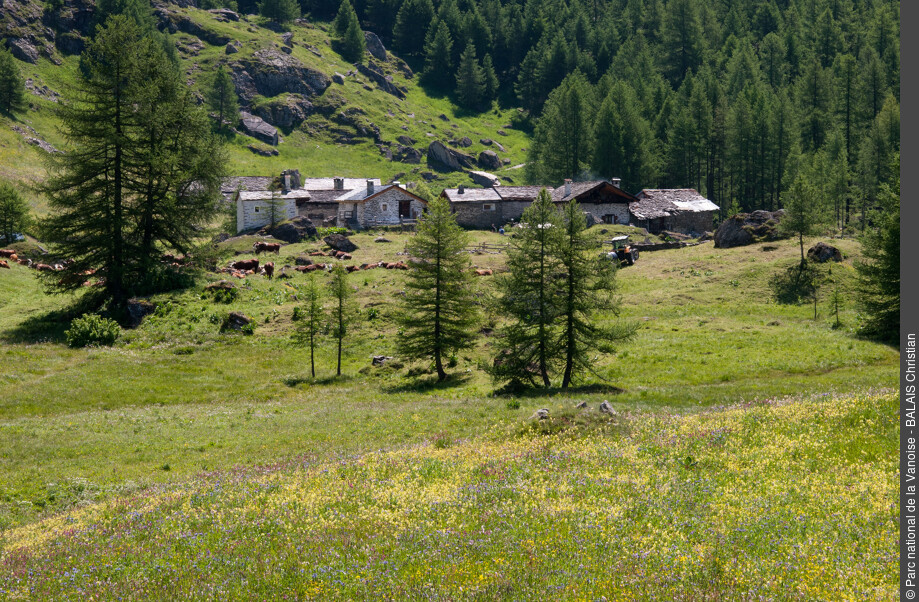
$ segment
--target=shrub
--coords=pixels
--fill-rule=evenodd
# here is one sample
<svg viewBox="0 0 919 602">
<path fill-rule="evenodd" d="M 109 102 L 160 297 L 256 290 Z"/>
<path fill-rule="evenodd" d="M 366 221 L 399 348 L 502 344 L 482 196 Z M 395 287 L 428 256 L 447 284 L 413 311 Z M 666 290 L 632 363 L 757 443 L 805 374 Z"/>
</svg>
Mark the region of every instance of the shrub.
<svg viewBox="0 0 919 602">
<path fill-rule="evenodd" d="M 75 347 L 113 345 L 121 333 L 121 328 L 115 321 L 95 314 L 88 314 L 72 320 L 70 328 L 65 333 L 69 347 Z"/>
<path fill-rule="evenodd" d="M 346 235 L 349 229 L 342 227 L 317 227 L 317 237 L 321 239 L 333 234 L 339 234 Z"/>
</svg>

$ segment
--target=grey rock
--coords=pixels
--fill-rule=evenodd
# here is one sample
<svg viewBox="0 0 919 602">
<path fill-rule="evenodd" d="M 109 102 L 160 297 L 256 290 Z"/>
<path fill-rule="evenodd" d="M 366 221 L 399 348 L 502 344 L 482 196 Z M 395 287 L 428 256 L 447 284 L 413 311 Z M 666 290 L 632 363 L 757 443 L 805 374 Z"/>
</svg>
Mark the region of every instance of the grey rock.
<svg viewBox="0 0 919 602">
<path fill-rule="evenodd" d="M 380 236 L 375 239 L 374 242 L 379 243 L 389 243 L 392 241 L 384 237 Z"/>
<path fill-rule="evenodd" d="M 487 149 L 481 152 L 478 157 L 478 164 L 487 169 L 500 169 L 502 166 L 502 162 L 496 153 L 493 150 Z"/>
<path fill-rule="evenodd" d="M 486 146 L 490 146 L 495 142 L 491 139 L 485 138 L 482 139 L 480 139 L 480 143 Z"/>
<path fill-rule="evenodd" d="M 242 129 L 244 133 L 257 139 L 273 146 L 277 146 L 281 140 L 276 128 L 266 122 L 260 117 L 241 111 L 240 116 Z"/>
<path fill-rule="evenodd" d="M 458 139 L 449 141 L 451 145 L 467 148 L 473 145 L 472 140 L 467 137 L 465 137 Z"/>
<path fill-rule="evenodd" d="M 345 76 L 338 72 L 335 72 L 332 76 L 332 81 L 337 84 L 342 85 L 345 83 Z"/>
<path fill-rule="evenodd" d="M 390 356 L 381 355 L 377 356 L 373 356 L 372 361 L 372 366 L 382 366 L 386 361 L 394 359 Z"/>
<path fill-rule="evenodd" d="M 507 136 L 508 134 L 503 130 L 498 130 L 497 133 L 498 135 Z"/>
<path fill-rule="evenodd" d="M 251 318 L 241 312 L 233 311 L 228 315 L 224 323 L 224 328 L 238 331 L 253 322 Z"/>
<path fill-rule="evenodd" d="M 259 105 L 255 111 L 259 117 L 270 123 L 282 128 L 293 128 L 303 122 L 307 116 L 313 113 L 313 105 L 300 94 L 291 94 L 280 100 Z"/>
<path fill-rule="evenodd" d="M 382 61 L 387 61 L 387 53 L 385 48 L 377 35 L 372 32 L 366 31 L 364 33 L 367 51 L 375 58 Z"/>
<path fill-rule="evenodd" d="M 357 71 L 375 83 L 378 88 L 401 99 L 405 99 L 407 90 L 398 86 L 393 83 L 393 78 L 387 75 L 383 72 L 382 68 L 370 61 L 367 65 L 361 64 L 356 65 Z"/>
<path fill-rule="evenodd" d="M 434 140 L 428 147 L 427 154 L 429 162 L 433 162 L 454 171 L 472 167 L 474 160 L 471 156 L 446 147 L 442 142 Z"/>
<path fill-rule="evenodd" d="M 588 405 L 586 401 L 582 401 L 575 406 L 576 409 L 584 409 L 588 407 Z"/>
<path fill-rule="evenodd" d="M 208 29 L 200 25 L 184 14 L 173 13 L 169 13 L 169 17 L 175 29 L 184 33 L 194 36 L 207 43 L 214 46 L 224 46 L 232 40 L 228 37 Z"/>
<path fill-rule="evenodd" d="M 234 54 L 239 52 L 239 48 L 233 43 L 231 42 L 226 45 L 225 50 L 225 54 L 229 55 Z"/>
<path fill-rule="evenodd" d="M 239 14 L 229 9 L 226 8 L 210 9 L 208 12 L 217 16 L 222 20 L 238 22 L 240 19 Z"/>
<path fill-rule="evenodd" d="M 480 186 L 488 188 L 496 186 L 500 184 L 498 177 L 493 174 L 483 171 L 469 171 L 470 175 L 475 183 Z"/>
<path fill-rule="evenodd" d="M 149 301 L 140 299 L 129 299 L 126 308 L 129 319 L 129 326 L 132 328 L 139 326 L 145 317 L 155 312 L 156 308 L 155 304 Z"/>
<path fill-rule="evenodd" d="M 529 418 L 539 420 L 544 420 L 549 418 L 549 410 L 544 408 L 543 409 L 539 409 Z"/>
<path fill-rule="evenodd" d="M 828 261 L 841 262 L 843 258 L 841 251 L 835 247 L 819 241 L 817 244 L 807 250 L 807 258 L 812 261 L 819 263 L 823 263 Z"/>
<path fill-rule="evenodd" d="M 608 401 L 604 400 L 599 407 L 599 412 L 608 414 L 612 416 L 618 416 L 618 412 L 610 405 Z"/>
<path fill-rule="evenodd" d="M 759 242 L 775 240 L 781 237 L 777 227 L 784 214 L 783 210 L 773 212 L 758 210 L 751 213 L 740 213 L 722 222 L 714 233 L 714 247 L 719 248 L 728 248 L 747 245 Z"/>
<path fill-rule="evenodd" d="M 262 156 L 270 157 L 279 155 L 279 151 L 274 148 L 265 148 L 259 147 L 251 144 L 247 145 L 247 149 L 256 154 Z"/>
<path fill-rule="evenodd" d="M 311 265 L 313 262 L 309 256 L 305 255 L 298 255 L 295 259 L 295 264 L 298 266 L 302 266 Z"/>
<path fill-rule="evenodd" d="M 336 250 L 351 253 L 359 248 L 347 237 L 341 234 L 332 234 L 322 239 L 327 245 Z"/>
<path fill-rule="evenodd" d="M 317 231 L 310 219 L 299 216 L 277 226 L 271 231 L 271 235 L 275 238 L 291 244 L 300 242 L 309 238 L 313 238 L 317 236 Z"/>
<path fill-rule="evenodd" d="M 442 120 L 445 121 L 449 121 L 449 119 L 445 114 L 441 113 L 438 117 Z"/>
<path fill-rule="evenodd" d="M 397 161 L 412 164 L 420 164 L 423 154 L 415 148 L 410 146 L 399 146 L 396 153 L 393 154 L 393 158 Z"/>
<path fill-rule="evenodd" d="M 249 104 L 258 96 L 272 97 L 284 93 L 299 94 L 306 97 L 317 96 L 326 90 L 331 83 L 331 79 L 323 73 L 305 66 L 296 58 L 283 53 L 274 48 L 265 48 L 255 52 L 252 56 L 231 64 L 232 76 L 237 92 L 244 103 Z"/>
<path fill-rule="evenodd" d="M 416 140 L 406 135 L 399 135 L 396 139 L 399 143 L 405 146 L 413 146 L 416 142 Z"/>
<path fill-rule="evenodd" d="M 24 38 L 17 38 L 8 40 L 7 44 L 12 55 L 19 60 L 33 64 L 37 63 L 39 56 L 39 52 L 31 42 Z"/>
</svg>

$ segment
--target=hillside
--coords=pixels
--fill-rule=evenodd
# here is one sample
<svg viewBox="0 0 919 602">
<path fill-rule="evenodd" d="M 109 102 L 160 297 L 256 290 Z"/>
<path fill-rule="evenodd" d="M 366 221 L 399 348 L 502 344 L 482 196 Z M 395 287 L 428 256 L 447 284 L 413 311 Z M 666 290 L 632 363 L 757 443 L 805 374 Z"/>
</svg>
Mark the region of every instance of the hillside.
<svg viewBox="0 0 919 602">
<path fill-rule="evenodd" d="M 240 132 L 228 141 L 231 175 L 274 175 L 287 168 L 299 169 L 305 177 L 347 176 L 414 181 L 431 180 L 441 187 L 462 183 L 473 185 L 469 170 L 487 170 L 509 183 L 522 182 L 523 171 L 512 167 L 523 164 L 529 135 L 511 126 L 518 111 L 498 108 L 480 114 L 462 110 L 445 97 L 430 96 L 406 64 L 388 52 L 384 61 L 367 54 L 359 73 L 356 65 L 345 62 L 332 47 L 328 23 L 301 20 L 282 32 L 261 17 L 240 15 L 236 21 L 226 18 L 227 11 L 208 11 L 164 3 L 155 10 L 159 28 L 171 33 L 190 86 L 202 97 L 218 65 L 226 65 L 235 75 L 242 108 L 264 117 L 279 128 L 282 142 L 275 148 Z M 11 118 L 0 115 L 0 176 L 27 184 L 42 177 L 44 150 L 27 139 L 42 140 L 55 148 L 66 149 L 53 108 L 58 100 L 67 98 L 80 64 L 77 56 L 66 55 L 49 43 L 33 63 L 17 61 L 28 87 L 29 111 Z M 497 168 L 474 164 L 452 171 L 437 161 L 428 162 L 427 146 L 435 140 L 476 159 L 482 150 L 494 150 L 504 162 Z M 36 21 L 16 34 L 35 37 L 41 23 Z M 40 213 L 44 209 L 42 199 L 31 199 Z M 340 84 L 332 80 L 336 73 L 347 74 Z M 272 157 L 256 153 L 250 147 L 262 152 L 277 152 Z M 228 55 L 227 45 L 236 51 Z"/>
</svg>

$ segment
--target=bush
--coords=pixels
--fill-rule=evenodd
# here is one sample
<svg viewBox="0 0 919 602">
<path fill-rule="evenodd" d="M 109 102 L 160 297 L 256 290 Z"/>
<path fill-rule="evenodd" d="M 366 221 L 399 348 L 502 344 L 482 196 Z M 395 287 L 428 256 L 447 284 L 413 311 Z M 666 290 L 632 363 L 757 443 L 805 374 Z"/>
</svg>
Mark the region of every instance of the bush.
<svg viewBox="0 0 919 602">
<path fill-rule="evenodd" d="M 108 346 L 115 343 L 121 333 L 121 328 L 115 321 L 95 314 L 88 314 L 72 320 L 70 328 L 65 333 L 68 345 L 74 348 L 90 346 Z"/>
<path fill-rule="evenodd" d="M 349 232 L 347 228 L 341 227 L 316 227 L 317 233 L 317 237 L 321 239 L 333 234 L 340 234 L 345 235 Z"/>
</svg>

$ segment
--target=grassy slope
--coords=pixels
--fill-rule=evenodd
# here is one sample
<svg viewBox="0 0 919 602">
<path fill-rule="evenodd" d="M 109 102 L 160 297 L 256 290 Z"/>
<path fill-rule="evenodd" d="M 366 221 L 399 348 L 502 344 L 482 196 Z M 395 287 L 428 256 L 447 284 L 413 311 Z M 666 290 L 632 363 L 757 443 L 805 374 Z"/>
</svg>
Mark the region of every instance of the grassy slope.
<svg viewBox="0 0 919 602">
<path fill-rule="evenodd" d="M 852 336 L 855 314 L 850 302 L 842 312 L 843 329 L 832 329 L 826 300 L 815 323 L 810 306 L 783 306 L 770 302 L 766 276 L 795 261 L 795 244 L 783 241 L 767 252 L 762 245 L 718 251 L 709 243 L 685 249 L 643 254 L 637 265 L 620 271 L 623 316 L 642 324 L 635 339 L 598 364 L 598 375 L 625 391 L 617 395 L 591 389 L 513 399 L 491 395 L 492 386 L 478 367 L 496 352 L 486 335 L 477 350 L 458 357 L 457 380 L 442 388 L 405 376 L 411 368 L 369 368 L 371 355 L 395 355 L 395 329 L 389 317 L 405 276 L 400 272 L 377 270 L 351 275 L 361 313 L 346 347 L 344 380 L 328 379 L 334 372 L 332 344 L 325 341 L 318 356 L 319 382 L 307 379 L 307 354 L 290 342 L 291 316 L 304 275 L 285 281 L 249 277 L 238 300 L 226 306 L 201 298 L 200 290 L 159 296 L 164 308 L 112 349 L 70 350 L 57 343 L 33 343 L 46 337 L 59 342 L 64 325 L 45 319 L 29 321 L 67 300 L 41 295 L 32 271 L 18 265 L 0 274 L 0 367 L 0 428 L 5 444 L 0 453 L 0 473 L 6 475 L 0 493 L 0 524 L 13 525 L 41 514 L 149 483 L 182 480 L 197 471 L 263 463 L 300 454 L 320 457 L 423 441 L 439 433 L 449 439 L 470 437 L 497 423 L 515 423 L 542 406 L 556 411 L 579 399 L 595 403 L 607 398 L 623 409 L 655 411 L 666 407 L 685 411 L 746 400 L 894 385 L 898 368 L 897 351 Z M 374 243 L 372 234 L 358 234 L 354 262 L 400 259 L 406 235 L 387 234 L 392 243 Z M 220 335 L 213 321 L 228 310 L 242 310 L 257 319 L 255 337 Z M 504 255 L 471 255 L 476 266 L 502 268 Z M 319 248 L 315 242 L 285 247 L 276 263 L 289 262 L 298 251 Z M 832 269 L 845 286 L 851 279 L 851 260 Z M 502 242 L 500 235 L 476 232 L 478 241 Z M 837 241 L 850 256 L 858 250 L 854 241 Z M 490 278 L 476 280 L 487 293 Z M 250 245 L 246 240 L 234 244 L 242 250 Z"/>
<path fill-rule="evenodd" d="M 469 137 L 475 144 L 461 151 L 476 155 L 487 147 L 479 143 L 480 138 L 491 138 L 501 143 L 508 151 L 497 153 L 512 160 L 511 166 L 524 162 L 529 137 L 521 131 L 505 128 L 516 111 L 498 109 L 480 114 L 470 114 L 443 98 L 429 96 L 419 84 L 417 76 L 408 80 L 401 71 L 391 68 L 395 84 L 409 88 L 407 99 L 401 100 L 376 88 L 365 77 L 358 75 L 348 78 L 343 86 L 333 83 L 321 97 L 309 99 L 316 105 L 331 104 L 342 110 L 356 106 L 365 112 L 363 119 L 378 126 L 385 141 L 393 142 L 399 135 L 407 135 L 416 140 L 416 147 L 424 153 L 430 141 Z M 284 133 L 277 157 L 260 157 L 245 147 L 256 141 L 246 136 L 237 136 L 229 143 L 230 173 L 234 175 L 274 175 L 287 168 L 298 168 L 304 177 L 328 177 L 334 175 L 354 177 L 373 176 L 388 181 L 399 173 L 402 181 L 421 180 L 421 172 L 437 170 L 428 166 L 425 159 L 417 165 L 392 162 L 383 157 L 371 138 L 358 139 L 356 144 L 343 144 L 329 131 L 330 127 L 342 128 L 316 113 L 294 131 Z M 190 16 L 204 27 L 241 42 L 240 53 L 228 56 L 223 46 L 204 45 L 203 49 L 187 52 L 196 39 L 182 32 L 173 36 L 180 51 L 184 69 L 194 89 L 203 90 L 217 65 L 249 56 L 260 48 L 281 46 L 281 35 L 259 26 L 260 18 L 234 23 L 220 23 L 208 12 L 196 9 L 176 9 Z M 10 129 L 13 124 L 32 126 L 44 139 L 60 149 L 66 148 L 53 113 L 54 102 L 28 93 L 31 109 L 13 120 L 0 115 L 0 176 L 28 184 L 43 175 L 42 151 L 25 143 L 20 135 Z M 354 70 L 354 66 L 344 61 L 331 47 L 326 22 L 293 27 L 293 56 L 309 67 L 330 75 Z M 79 60 L 68 56 L 60 67 L 43 58 L 35 65 L 18 63 L 24 78 L 32 78 L 38 86 L 46 86 L 67 98 L 67 90 L 75 81 Z M 473 182 L 464 173 L 438 173 L 441 178 L 434 187 Z M 505 169 L 497 173 L 508 176 L 507 182 L 522 183 L 523 171 Z M 39 214 L 46 210 L 43 199 L 30 195 Z M 307 45 L 319 49 L 321 58 L 309 51 Z M 507 136 L 498 135 L 497 131 L 503 128 Z"/>
</svg>

